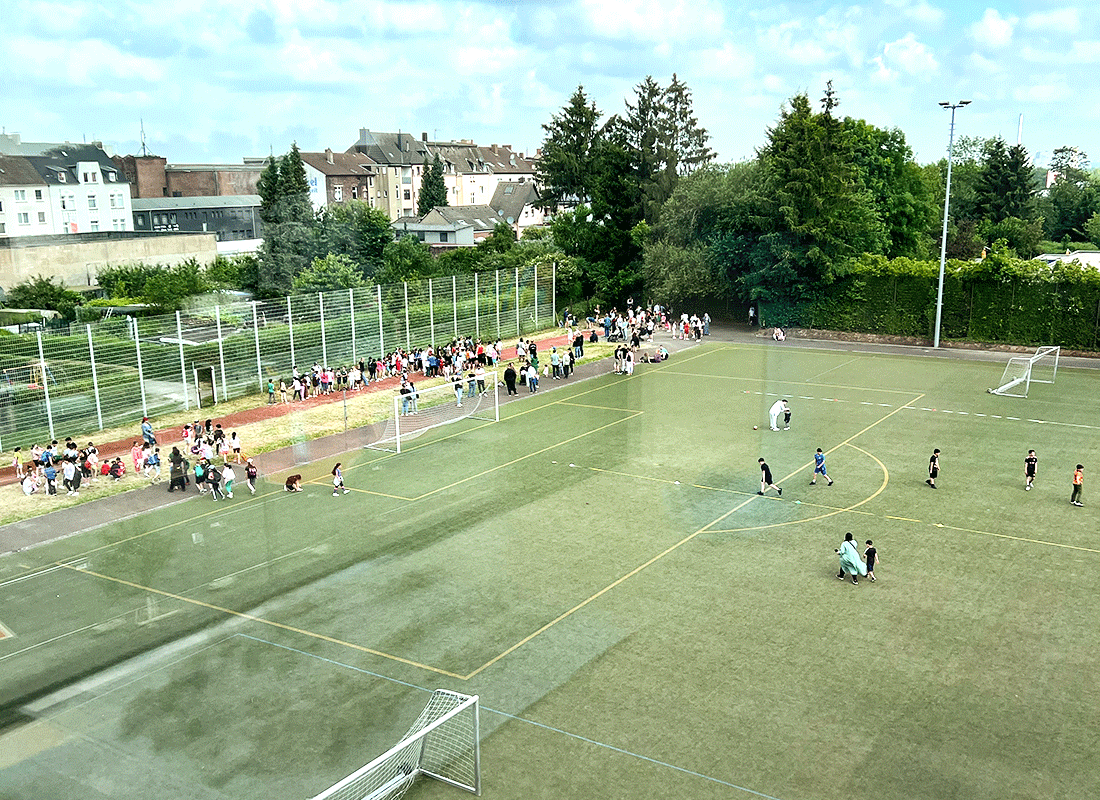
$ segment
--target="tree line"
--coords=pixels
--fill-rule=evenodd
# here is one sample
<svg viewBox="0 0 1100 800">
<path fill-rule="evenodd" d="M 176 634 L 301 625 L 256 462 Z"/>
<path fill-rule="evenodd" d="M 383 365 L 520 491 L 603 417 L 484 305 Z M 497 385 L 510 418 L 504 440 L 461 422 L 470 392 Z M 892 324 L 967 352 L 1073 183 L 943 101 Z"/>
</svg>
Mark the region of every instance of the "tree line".
<svg viewBox="0 0 1100 800">
<path fill-rule="evenodd" d="M 618 304 L 630 296 L 677 305 L 708 299 L 808 302 L 818 298 L 865 255 L 920 260 L 938 259 L 947 161 L 918 165 L 901 129 L 884 129 L 838 112 L 840 99 L 830 82 L 817 102 L 800 92 L 786 102 L 752 158 L 735 164 L 716 164 L 708 133 L 695 116 L 690 88 L 674 74 L 666 86 L 648 76 L 636 86 L 620 112 L 604 114 L 581 85 L 546 124 L 536 177 L 541 205 L 552 214 L 546 230 L 528 230 L 520 241 L 504 223 L 473 248 L 458 248 L 435 255 L 414 236 L 396 235 L 386 213 L 361 200 L 334 204 L 314 212 L 305 171 L 296 143 L 284 156 L 269 158 L 258 184 L 265 238 L 259 254 L 199 266 L 110 268 L 99 276 L 105 294 L 169 310 L 180 307 L 188 296 L 220 288 L 242 289 L 263 298 L 538 264 L 557 267 L 560 299 L 576 310 L 590 304 Z M 1050 160 L 1051 185 L 1023 146 L 1000 139 L 963 136 L 954 147 L 947 255 L 960 260 L 979 258 L 1000 242 L 1008 254 L 1027 259 L 1041 252 L 1100 247 L 1100 172 L 1089 170 L 1086 154 L 1071 146 L 1057 149 Z M 9 291 L 8 306 L 59 308 L 69 317 L 84 298 L 39 277 Z M 422 215 L 448 201 L 441 160 L 425 161 L 418 210 Z"/>
</svg>

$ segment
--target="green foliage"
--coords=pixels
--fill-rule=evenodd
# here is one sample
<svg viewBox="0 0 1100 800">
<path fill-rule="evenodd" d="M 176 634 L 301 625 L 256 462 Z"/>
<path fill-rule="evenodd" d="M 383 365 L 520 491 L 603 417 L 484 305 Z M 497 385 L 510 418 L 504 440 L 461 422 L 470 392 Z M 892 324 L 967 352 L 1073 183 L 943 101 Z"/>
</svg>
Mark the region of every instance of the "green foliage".
<svg viewBox="0 0 1100 800">
<path fill-rule="evenodd" d="M 983 261 L 948 261 L 945 267 L 942 337 L 949 339 L 1001 342 L 1033 346 L 1056 344 L 1069 348 L 1096 350 L 1100 343 L 1100 326 L 1096 320 L 1100 303 L 1100 271 L 1075 264 L 1058 264 L 1053 270 L 1040 262 L 1016 258 L 1001 240 Z M 889 335 L 932 338 L 939 261 L 916 261 L 904 258 L 888 259 L 880 255 L 865 255 L 853 260 L 827 294 L 809 303 L 766 306 L 768 322 Z"/>
<path fill-rule="evenodd" d="M 284 296 L 291 293 L 294 277 L 311 263 L 316 253 L 316 230 L 314 225 L 292 222 L 285 222 L 266 227 L 259 259 L 260 265 L 255 290 L 256 295 L 261 298 Z"/>
<path fill-rule="evenodd" d="M 196 259 L 192 258 L 180 264 L 172 266 L 160 264 L 130 264 L 105 267 L 98 272 L 97 280 L 112 305 L 125 305 L 130 303 L 149 304 L 162 311 L 182 309 L 187 298 L 207 292 L 219 286 L 239 286 L 241 262 L 224 259 L 204 269 Z M 233 281 L 212 281 L 210 277 L 211 272 L 221 278 L 232 277 Z"/>
<path fill-rule="evenodd" d="M 296 294 L 323 292 L 333 290 L 355 288 L 367 285 L 357 264 L 349 256 L 331 253 L 321 258 L 315 258 L 310 266 L 296 275 L 293 280 L 293 289 Z"/>
<path fill-rule="evenodd" d="M 396 284 L 432 275 L 435 266 L 429 248 L 414 235 L 409 234 L 386 245 L 383 257 L 384 267 L 381 275 L 377 276 L 377 282 L 387 284 Z"/>
<path fill-rule="evenodd" d="M 161 267 L 152 270 L 146 282 L 143 294 L 147 302 L 163 310 L 178 310 L 182 308 L 186 298 L 207 292 L 210 288 L 201 266 L 193 258 L 172 267 Z"/>
<path fill-rule="evenodd" d="M 517 238 L 513 228 L 505 222 L 497 222 L 491 234 L 480 241 L 475 247 L 483 254 L 506 253 L 516 246 Z"/>
<path fill-rule="evenodd" d="M 720 286 L 719 278 L 704 249 L 698 246 L 682 247 L 658 241 L 645 247 L 643 265 L 646 297 L 677 306 L 689 301 L 696 301 L 717 296 Z"/>
<path fill-rule="evenodd" d="M 976 209 L 982 217 L 992 223 L 998 223 L 1008 218 L 1030 219 L 1034 216 L 1035 205 L 1033 199 L 1036 187 L 1030 166 L 1030 157 L 1023 145 L 1006 146 L 1004 140 L 998 137 L 987 141 L 984 160 L 976 187 Z"/>
<path fill-rule="evenodd" d="M 366 201 L 351 201 L 328 206 L 321 215 L 318 225 L 318 257 L 328 253 L 344 255 L 350 259 L 364 278 L 369 279 L 382 269 L 384 249 L 393 239 L 393 231 L 388 216 L 383 210 L 372 208 Z"/>
<path fill-rule="evenodd" d="M 59 312 L 64 319 L 70 320 L 75 318 L 77 308 L 82 302 L 81 296 L 68 288 L 59 280 L 55 284 L 53 279 L 39 275 L 18 284 L 7 291 L 5 305 L 12 308 L 51 310 Z"/>
<path fill-rule="evenodd" d="M 882 130 L 864 121 L 847 117 L 844 121 L 844 128 L 852 143 L 854 161 L 858 169 L 860 181 L 873 200 L 876 213 L 885 226 L 888 239 L 886 253 L 890 256 L 924 257 L 928 254 L 931 241 L 929 231 L 938 217 L 932 190 L 922 170 L 913 160 L 912 152 L 899 129 Z"/>
<path fill-rule="evenodd" d="M 434 157 L 433 161 L 429 163 L 426 156 L 423 165 L 423 176 L 418 201 L 418 215 L 423 217 L 435 207 L 448 205 L 448 196 L 444 178 L 444 166 L 437 151 Z"/>
<path fill-rule="evenodd" d="M 1094 247 L 1100 249 L 1100 210 L 1091 216 L 1084 225 L 1085 231 Z"/>
<path fill-rule="evenodd" d="M 861 253 L 883 253 L 887 246 L 887 232 L 875 209 L 872 196 L 860 183 L 850 136 L 831 111 L 838 104 L 829 84 L 821 113 L 814 113 L 805 94 L 796 95 L 782 113 L 780 123 L 769 131 L 769 141 L 759 155 L 767 171 L 763 204 L 765 220 L 762 226 L 764 235 L 752 258 L 774 291 L 804 297 L 834 279 L 839 262 Z"/>
<path fill-rule="evenodd" d="M 994 223 L 986 221 L 979 225 L 980 236 L 987 242 L 993 242 L 1002 241 L 1016 255 L 1022 258 L 1030 259 L 1042 252 L 1040 245 L 1042 239 L 1043 229 L 1042 220 L 1038 219 L 1028 221 L 1013 217 L 1007 217 L 999 222 Z"/>
<path fill-rule="evenodd" d="M 582 85 L 578 87 L 560 114 L 552 115 L 551 122 L 542 126 L 545 134 L 541 155 L 536 165 L 536 176 L 540 189 L 540 206 L 555 211 L 561 204 L 590 203 L 593 193 L 593 186 L 597 171 L 595 164 L 600 136 L 600 122 L 602 114 L 586 95 Z"/>
</svg>

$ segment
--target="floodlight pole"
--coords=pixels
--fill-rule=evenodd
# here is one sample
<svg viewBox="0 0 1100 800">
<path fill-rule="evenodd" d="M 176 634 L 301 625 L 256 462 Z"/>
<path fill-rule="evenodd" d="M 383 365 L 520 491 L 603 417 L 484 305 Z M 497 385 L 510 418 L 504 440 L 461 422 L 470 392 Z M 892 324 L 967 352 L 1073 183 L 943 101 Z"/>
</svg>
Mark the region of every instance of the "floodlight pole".
<svg viewBox="0 0 1100 800">
<path fill-rule="evenodd" d="M 936 309 L 936 316 L 933 348 L 939 348 L 940 340 L 942 316 L 943 292 L 949 212 L 953 150 L 953 139 L 956 110 L 970 103 L 970 100 L 963 100 L 954 105 L 948 102 L 939 102 L 940 107 L 951 110 L 947 172 L 940 259 Z"/>
</svg>

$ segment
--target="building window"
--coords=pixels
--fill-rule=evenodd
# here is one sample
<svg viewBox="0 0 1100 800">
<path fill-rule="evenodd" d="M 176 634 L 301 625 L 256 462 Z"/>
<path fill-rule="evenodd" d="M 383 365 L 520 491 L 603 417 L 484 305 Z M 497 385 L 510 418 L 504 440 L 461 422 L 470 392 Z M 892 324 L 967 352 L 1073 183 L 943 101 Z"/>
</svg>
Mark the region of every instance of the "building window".
<svg viewBox="0 0 1100 800">
<path fill-rule="evenodd" d="M 408 188 L 403 191 L 403 196 L 404 200 L 411 200 L 411 192 Z"/>
<path fill-rule="evenodd" d="M 94 232 L 99 232 L 99 224 L 97 220 L 92 220 L 90 223 L 90 230 Z"/>
<path fill-rule="evenodd" d="M 59 183 L 65 183 L 67 179 L 66 173 L 62 172 L 57 172 L 57 178 Z"/>
<path fill-rule="evenodd" d="M 97 199 L 95 195 L 88 195 L 88 206 L 89 210 L 97 208 Z"/>
<path fill-rule="evenodd" d="M 358 186 L 353 186 L 352 189 L 352 199 L 354 200 L 358 198 Z"/>
<path fill-rule="evenodd" d="M 26 190 L 14 190 L 14 197 L 15 201 L 20 202 L 26 202 Z"/>
<path fill-rule="evenodd" d="M 38 221 L 41 225 L 46 223 L 46 213 L 41 210 L 38 214 Z"/>
<path fill-rule="evenodd" d="M 122 199 L 120 195 L 112 194 L 110 196 L 110 204 L 111 208 L 122 208 L 123 206 Z"/>
<path fill-rule="evenodd" d="M 448 232 L 442 231 L 439 235 L 439 239 L 440 243 L 446 243 L 449 241 L 448 236 Z"/>
<path fill-rule="evenodd" d="M 18 221 L 20 225 L 25 225 L 29 224 L 29 212 L 19 212 L 18 215 Z"/>
<path fill-rule="evenodd" d="M 4 222 L 0 222 L 0 234 L 4 234 L 6 231 L 6 225 Z"/>
<path fill-rule="evenodd" d="M 135 218 L 136 226 L 140 228 L 145 226 L 145 220 L 144 216 L 138 216 Z"/>
<path fill-rule="evenodd" d="M 41 189 L 34 190 L 35 196 L 35 201 L 43 201 L 43 193 Z"/>
<path fill-rule="evenodd" d="M 171 213 L 169 217 L 170 224 L 175 225 L 177 222 L 177 216 L 175 213 Z"/>
<path fill-rule="evenodd" d="M 343 198 L 343 185 L 335 185 L 333 189 L 333 194 L 335 202 L 341 202 Z"/>
</svg>

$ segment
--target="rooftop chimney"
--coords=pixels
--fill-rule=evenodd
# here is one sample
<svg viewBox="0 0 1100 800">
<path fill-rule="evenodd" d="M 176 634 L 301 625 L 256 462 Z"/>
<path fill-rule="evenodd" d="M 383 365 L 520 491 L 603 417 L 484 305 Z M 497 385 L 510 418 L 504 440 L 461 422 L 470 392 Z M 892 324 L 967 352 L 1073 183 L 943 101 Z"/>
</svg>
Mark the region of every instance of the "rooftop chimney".
<svg viewBox="0 0 1100 800">
<path fill-rule="evenodd" d="M 329 148 L 325 148 L 326 161 L 330 164 L 334 164 L 334 160 L 333 151 Z"/>
<path fill-rule="evenodd" d="M 428 141 L 427 133 L 426 132 L 422 132 L 422 139 L 423 143 Z"/>
</svg>

